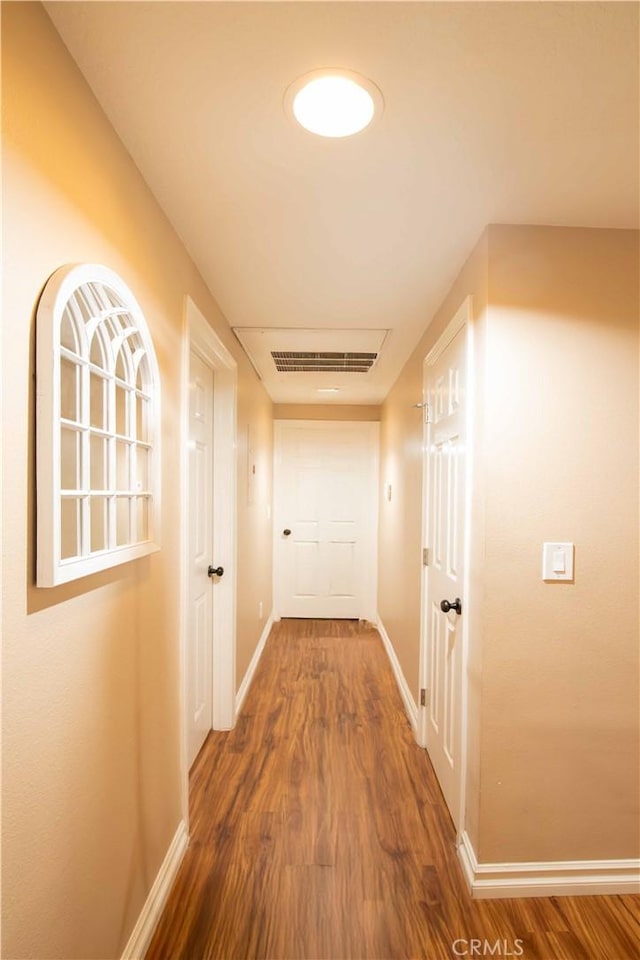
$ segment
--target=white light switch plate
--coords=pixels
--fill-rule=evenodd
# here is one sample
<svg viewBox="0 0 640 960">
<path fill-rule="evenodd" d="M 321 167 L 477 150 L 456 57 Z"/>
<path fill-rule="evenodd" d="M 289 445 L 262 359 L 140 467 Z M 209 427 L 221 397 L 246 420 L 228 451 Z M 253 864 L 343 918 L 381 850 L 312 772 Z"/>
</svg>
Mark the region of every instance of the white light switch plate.
<svg viewBox="0 0 640 960">
<path fill-rule="evenodd" d="M 574 544 L 565 542 L 544 542 L 543 546 L 542 563 L 542 579 L 549 582 L 562 581 L 574 581 Z"/>
</svg>

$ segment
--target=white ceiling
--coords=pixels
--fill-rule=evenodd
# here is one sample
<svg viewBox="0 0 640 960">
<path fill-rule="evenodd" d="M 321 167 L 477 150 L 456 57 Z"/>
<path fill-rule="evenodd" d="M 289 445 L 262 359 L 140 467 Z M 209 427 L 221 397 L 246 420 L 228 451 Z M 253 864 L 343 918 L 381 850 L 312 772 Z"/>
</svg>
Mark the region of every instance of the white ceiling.
<svg viewBox="0 0 640 960">
<path fill-rule="evenodd" d="M 342 349 L 340 329 L 390 330 L 372 373 L 334 378 L 339 394 L 319 395 L 309 377 L 288 386 L 285 373 L 269 390 L 277 402 L 378 403 L 384 398 L 487 222 L 497 222 L 637 228 L 639 201 L 638 3 L 228 2 L 125 2 L 47 2 L 48 12 L 143 175 L 176 228 L 232 327 L 334 329 L 336 350 Z M 365 74 L 382 89 L 385 113 L 371 129 L 346 140 L 324 140 L 299 129 L 283 110 L 284 91 L 301 73 L 334 65 Z"/>
</svg>

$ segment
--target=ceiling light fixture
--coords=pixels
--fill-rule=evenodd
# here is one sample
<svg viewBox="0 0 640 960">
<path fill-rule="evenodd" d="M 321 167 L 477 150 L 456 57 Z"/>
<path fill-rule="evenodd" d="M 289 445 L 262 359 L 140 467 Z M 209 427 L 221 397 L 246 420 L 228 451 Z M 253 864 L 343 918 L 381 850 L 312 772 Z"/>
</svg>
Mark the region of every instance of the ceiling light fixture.
<svg viewBox="0 0 640 960">
<path fill-rule="evenodd" d="M 335 393 L 339 392 L 339 388 L 335 387 L 327 387 L 323 388 L 317 388 L 317 392 L 326 393 Z"/>
<path fill-rule="evenodd" d="M 374 83 L 357 73 L 347 70 L 326 68 L 309 73 L 299 78 L 287 90 L 285 96 L 285 109 L 302 126 L 310 132 L 326 138 L 343 138 L 358 133 L 370 125 L 382 112 L 384 104 L 381 92 Z"/>
</svg>

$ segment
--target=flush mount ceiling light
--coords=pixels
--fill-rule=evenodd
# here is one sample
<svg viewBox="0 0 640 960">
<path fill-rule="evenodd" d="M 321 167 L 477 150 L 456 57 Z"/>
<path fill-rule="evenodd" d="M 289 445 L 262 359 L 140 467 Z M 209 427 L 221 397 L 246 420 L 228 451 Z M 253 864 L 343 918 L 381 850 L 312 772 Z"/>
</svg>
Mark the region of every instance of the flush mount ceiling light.
<svg viewBox="0 0 640 960">
<path fill-rule="evenodd" d="M 326 68 L 309 73 L 299 78 L 287 90 L 285 96 L 285 110 L 305 129 L 320 136 L 331 138 L 344 138 L 360 132 L 381 114 L 384 104 L 381 92 L 374 83 L 357 73 L 347 70 Z"/>
</svg>

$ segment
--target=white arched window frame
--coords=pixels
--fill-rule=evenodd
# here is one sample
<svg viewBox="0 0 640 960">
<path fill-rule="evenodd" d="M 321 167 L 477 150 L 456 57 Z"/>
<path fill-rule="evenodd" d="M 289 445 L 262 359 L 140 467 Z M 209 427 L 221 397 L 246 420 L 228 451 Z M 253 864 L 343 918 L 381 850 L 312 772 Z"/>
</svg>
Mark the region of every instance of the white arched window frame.
<svg viewBox="0 0 640 960">
<path fill-rule="evenodd" d="M 83 264 L 61 267 L 47 282 L 37 308 L 37 586 L 52 587 L 133 560 L 159 549 L 160 447 L 160 381 L 154 348 L 144 316 L 133 294 L 118 275 L 101 265 Z"/>
</svg>

